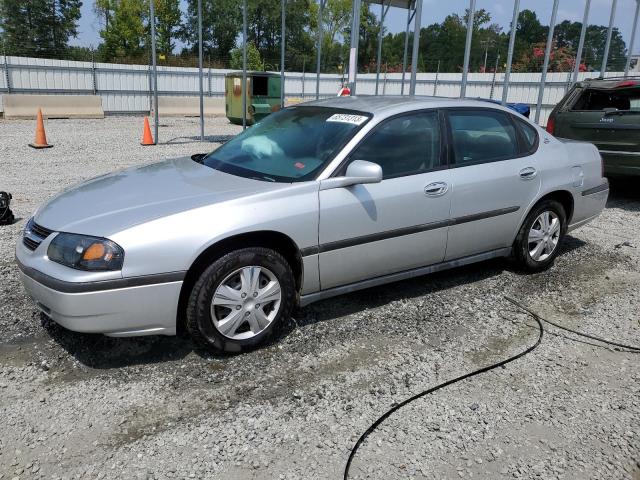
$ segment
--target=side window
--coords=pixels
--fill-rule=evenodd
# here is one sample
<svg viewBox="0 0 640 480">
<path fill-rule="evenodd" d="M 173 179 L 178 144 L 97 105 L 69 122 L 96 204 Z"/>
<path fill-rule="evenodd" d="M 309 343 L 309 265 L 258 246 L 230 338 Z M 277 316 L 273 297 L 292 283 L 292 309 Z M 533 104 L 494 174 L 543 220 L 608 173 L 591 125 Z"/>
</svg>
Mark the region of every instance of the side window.
<svg viewBox="0 0 640 480">
<path fill-rule="evenodd" d="M 521 136 L 524 142 L 522 154 L 529 154 L 533 153 L 537 145 L 538 138 L 538 134 L 534 127 L 525 122 L 521 120 L 516 118 L 515 120 L 522 135 Z"/>
<path fill-rule="evenodd" d="M 451 129 L 455 160 L 455 164 L 459 165 L 491 162 L 515 157 L 519 155 L 517 138 L 514 125 L 509 119 L 506 113 L 485 109 L 481 110 L 449 110 L 448 115 Z"/>
<path fill-rule="evenodd" d="M 412 114 L 399 116 L 385 122 L 375 129 L 350 156 L 351 160 L 364 160 L 376 163 L 382 167 L 384 179 L 415 174 L 430 170 L 440 166 L 440 133 L 439 118 L 437 112 L 419 112 Z"/>
</svg>

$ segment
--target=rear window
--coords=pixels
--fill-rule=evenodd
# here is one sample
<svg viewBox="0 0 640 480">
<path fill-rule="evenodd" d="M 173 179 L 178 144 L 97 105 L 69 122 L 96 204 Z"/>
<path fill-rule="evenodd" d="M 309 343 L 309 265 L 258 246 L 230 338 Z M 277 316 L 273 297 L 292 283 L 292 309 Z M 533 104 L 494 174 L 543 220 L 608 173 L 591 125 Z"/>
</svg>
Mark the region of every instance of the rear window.
<svg viewBox="0 0 640 480">
<path fill-rule="evenodd" d="M 505 113 L 497 110 L 452 110 L 448 114 L 453 141 L 455 160 L 456 165 L 472 164 L 496 161 L 514 157 L 519 154 L 514 125 Z"/>
<path fill-rule="evenodd" d="M 631 110 L 640 111 L 640 88 L 637 88 L 597 90 L 599 89 L 586 89 L 574 105 L 572 110 L 577 111 L 601 111 L 605 109 L 615 108 L 620 111 L 626 111 Z"/>
<path fill-rule="evenodd" d="M 538 139 L 538 135 L 534 127 L 523 121 L 514 117 L 519 130 L 520 130 L 523 142 L 523 149 L 522 153 L 527 154 L 532 153 L 536 148 Z"/>
</svg>

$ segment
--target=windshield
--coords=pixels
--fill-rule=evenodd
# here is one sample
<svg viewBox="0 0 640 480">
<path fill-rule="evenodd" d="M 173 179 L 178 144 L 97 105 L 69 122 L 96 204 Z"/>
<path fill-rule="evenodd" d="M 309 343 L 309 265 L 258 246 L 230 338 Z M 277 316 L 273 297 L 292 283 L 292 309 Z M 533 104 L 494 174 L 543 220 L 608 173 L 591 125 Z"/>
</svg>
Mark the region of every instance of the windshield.
<svg viewBox="0 0 640 480">
<path fill-rule="evenodd" d="M 367 114 L 332 108 L 314 107 L 296 107 L 285 109 L 270 115 L 206 156 L 203 161 L 204 165 L 237 176 L 275 182 L 298 182 L 312 179 L 338 152 L 370 118 Z"/>
</svg>

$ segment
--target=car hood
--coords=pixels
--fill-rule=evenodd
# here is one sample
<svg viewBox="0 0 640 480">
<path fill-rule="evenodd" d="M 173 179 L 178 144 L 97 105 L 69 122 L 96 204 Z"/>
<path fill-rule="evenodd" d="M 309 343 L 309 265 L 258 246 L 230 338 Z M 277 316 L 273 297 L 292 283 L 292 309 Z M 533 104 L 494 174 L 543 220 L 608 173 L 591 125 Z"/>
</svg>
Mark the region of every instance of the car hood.
<svg viewBox="0 0 640 480">
<path fill-rule="evenodd" d="M 105 236 L 151 220 L 211 204 L 282 188 L 286 188 L 288 184 L 266 182 L 238 177 L 218 171 L 195 162 L 189 158 L 181 158 L 115 172 L 95 178 L 65 190 L 45 204 L 36 212 L 35 223 L 55 231 Z"/>
</svg>

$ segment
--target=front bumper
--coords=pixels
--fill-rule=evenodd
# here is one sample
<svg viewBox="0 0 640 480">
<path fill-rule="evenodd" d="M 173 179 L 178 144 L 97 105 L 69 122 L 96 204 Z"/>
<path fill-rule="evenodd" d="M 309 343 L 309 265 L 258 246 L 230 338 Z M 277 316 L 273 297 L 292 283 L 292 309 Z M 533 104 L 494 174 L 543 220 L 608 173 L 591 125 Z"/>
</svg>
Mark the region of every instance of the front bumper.
<svg viewBox="0 0 640 480">
<path fill-rule="evenodd" d="M 60 280 L 30 266 L 32 253 L 25 249 L 20 240 L 16 250 L 16 261 L 20 271 L 20 277 L 26 291 L 34 300 L 39 309 L 57 323 L 70 330 L 89 333 L 102 333 L 110 336 L 175 335 L 177 308 L 184 273 L 177 274 L 91 282 L 71 282 Z"/>
</svg>

